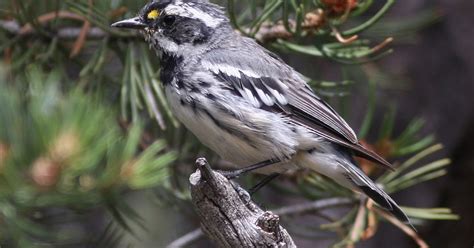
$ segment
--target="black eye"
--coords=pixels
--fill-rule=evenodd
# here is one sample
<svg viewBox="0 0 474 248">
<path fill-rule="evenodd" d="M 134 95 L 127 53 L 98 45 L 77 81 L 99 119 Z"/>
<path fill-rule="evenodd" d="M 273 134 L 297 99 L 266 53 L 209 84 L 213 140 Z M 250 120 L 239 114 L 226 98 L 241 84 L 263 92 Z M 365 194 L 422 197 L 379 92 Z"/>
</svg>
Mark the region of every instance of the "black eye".
<svg viewBox="0 0 474 248">
<path fill-rule="evenodd" d="M 168 15 L 163 17 L 163 22 L 166 26 L 170 26 L 174 24 L 176 20 L 176 17 L 173 15 Z"/>
</svg>

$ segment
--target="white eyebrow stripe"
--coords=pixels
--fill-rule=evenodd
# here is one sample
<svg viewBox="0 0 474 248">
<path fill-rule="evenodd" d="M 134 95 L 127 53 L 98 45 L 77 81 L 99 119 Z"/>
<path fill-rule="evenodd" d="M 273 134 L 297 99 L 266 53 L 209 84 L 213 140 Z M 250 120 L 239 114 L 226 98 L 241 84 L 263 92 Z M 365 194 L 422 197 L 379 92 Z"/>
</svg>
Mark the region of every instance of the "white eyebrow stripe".
<svg viewBox="0 0 474 248">
<path fill-rule="evenodd" d="M 214 17 L 207 13 L 199 9 L 194 7 L 187 3 L 184 4 L 176 5 L 169 4 L 165 9 L 165 13 L 171 15 L 176 15 L 200 20 L 207 26 L 213 28 L 215 28 L 224 20 L 219 18 Z"/>
</svg>

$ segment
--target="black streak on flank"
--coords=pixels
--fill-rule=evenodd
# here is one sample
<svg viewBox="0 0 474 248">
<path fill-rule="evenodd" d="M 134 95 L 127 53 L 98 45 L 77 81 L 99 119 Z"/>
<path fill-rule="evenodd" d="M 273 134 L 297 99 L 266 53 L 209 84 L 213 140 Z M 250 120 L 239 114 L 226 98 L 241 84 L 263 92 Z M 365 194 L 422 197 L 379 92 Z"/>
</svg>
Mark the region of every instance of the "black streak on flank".
<svg viewBox="0 0 474 248">
<path fill-rule="evenodd" d="M 222 123 L 211 114 L 207 109 L 203 108 L 202 107 L 200 103 L 196 102 L 196 100 L 189 98 L 190 99 L 185 99 L 181 98 L 180 100 L 180 104 L 184 107 L 190 107 L 196 115 L 197 114 L 204 114 L 209 117 L 215 125 L 228 133 L 233 135 L 245 141 L 249 145 L 257 149 L 253 142 L 248 136 L 241 132 Z M 214 98 L 214 96 L 209 94 L 207 96 L 211 98 Z"/>
<path fill-rule="evenodd" d="M 315 148 L 313 148 L 306 151 L 310 154 L 312 154 L 318 150 Z"/>
<path fill-rule="evenodd" d="M 189 85 L 189 91 L 193 93 L 200 93 L 201 91 L 201 89 L 195 85 Z"/>
<path fill-rule="evenodd" d="M 208 93 L 207 92 L 206 97 L 212 101 L 215 101 L 217 99 L 216 96 L 210 93 Z"/>
<path fill-rule="evenodd" d="M 183 89 L 184 88 L 184 84 L 182 80 L 178 79 L 177 78 L 176 85 L 178 89 Z"/>
<path fill-rule="evenodd" d="M 197 104 L 198 105 L 195 100 L 191 99 L 190 100 L 190 104 L 192 109 L 194 113 L 197 113 L 198 109 L 198 108 Z"/>
<path fill-rule="evenodd" d="M 191 108 L 195 114 L 198 114 L 198 110 L 200 110 L 199 106 L 198 108 L 199 103 L 197 103 L 195 99 L 188 97 L 184 97 L 186 98 L 180 98 L 179 101 L 181 105 L 181 106 L 189 108 Z"/>
<path fill-rule="evenodd" d="M 200 87 L 205 88 L 210 88 L 211 86 L 211 84 L 207 82 L 203 81 L 199 81 L 199 83 L 198 83 Z"/>
<path fill-rule="evenodd" d="M 211 113 L 204 109 L 201 109 L 213 122 L 215 125 L 228 133 L 237 137 L 247 142 L 247 144 L 257 149 L 257 148 L 249 137 L 243 133 L 233 128 L 231 128 L 225 125 L 215 118 Z"/>
</svg>

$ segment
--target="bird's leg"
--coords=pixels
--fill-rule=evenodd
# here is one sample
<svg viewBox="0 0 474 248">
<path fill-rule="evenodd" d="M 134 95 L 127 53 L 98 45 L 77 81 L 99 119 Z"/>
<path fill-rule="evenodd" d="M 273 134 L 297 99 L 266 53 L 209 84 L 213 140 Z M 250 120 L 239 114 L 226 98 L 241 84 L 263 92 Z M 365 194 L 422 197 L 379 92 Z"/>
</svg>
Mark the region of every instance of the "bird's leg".
<svg viewBox="0 0 474 248">
<path fill-rule="evenodd" d="M 277 163 L 282 161 L 279 159 L 271 159 L 255 164 L 254 164 L 244 168 L 232 171 L 218 171 L 228 179 L 233 179 L 238 177 L 241 175 L 251 171 L 259 169 Z"/>
<path fill-rule="evenodd" d="M 254 186 L 248 190 L 248 192 L 251 196 L 263 187 L 269 183 L 274 179 L 281 175 L 280 173 L 273 173 L 269 175 L 268 175 L 258 183 Z"/>
</svg>

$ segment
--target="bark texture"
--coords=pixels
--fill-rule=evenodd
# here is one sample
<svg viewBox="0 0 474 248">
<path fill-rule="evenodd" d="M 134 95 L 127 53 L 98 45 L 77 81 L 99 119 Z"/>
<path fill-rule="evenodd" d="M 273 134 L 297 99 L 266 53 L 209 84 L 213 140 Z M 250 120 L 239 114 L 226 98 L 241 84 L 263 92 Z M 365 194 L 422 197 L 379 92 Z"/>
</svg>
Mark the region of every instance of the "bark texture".
<svg viewBox="0 0 474 248">
<path fill-rule="evenodd" d="M 237 185 L 227 179 L 219 173 L 212 170 L 205 159 L 201 158 L 196 161 L 198 170 L 190 176 L 191 190 L 192 199 L 197 213 L 201 220 L 201 225 L 203 230 L 207 237 L 219 247 L 296 247 L 291 237 L 288 233 L 279 223 L 279 216 L 268 211 L 264 211 L 252 202 L 248 193 Z"/>
</svg>

